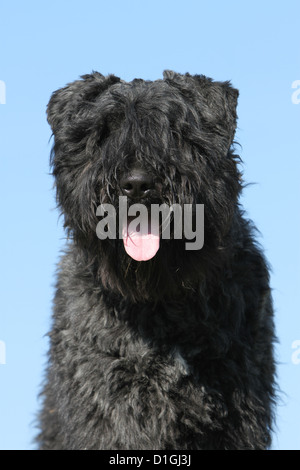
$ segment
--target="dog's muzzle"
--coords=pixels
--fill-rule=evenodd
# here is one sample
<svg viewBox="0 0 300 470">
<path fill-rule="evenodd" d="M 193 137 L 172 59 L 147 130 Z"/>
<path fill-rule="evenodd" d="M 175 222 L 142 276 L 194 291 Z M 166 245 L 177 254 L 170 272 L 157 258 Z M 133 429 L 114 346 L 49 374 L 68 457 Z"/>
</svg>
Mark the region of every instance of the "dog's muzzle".
<svg viewBox="0 0 300 470">
<path fill-rule="evenodd" d="M 136 261 L 147 261 L 154 257 L 158 250 L 160 244 L 159 221 L 151 221 L 150 209 L 149 204 L 143 206 L 143 201 L 150 200 L 155 192 L 155 184 L 152 176 L 143 169 L 138 167 L 132 170 L 121 178 L 120 183 L 120 187 L 122 194 L 128 198 L 134 204 L 129 209 L 128 216 L 124 222 L 122 231 L 124 247 L 127 254 Z M 140 206 L 141 212 L 136 206 L 139 217 L 129 211 L 135 208 L 135 203 Z"/>
</svg>

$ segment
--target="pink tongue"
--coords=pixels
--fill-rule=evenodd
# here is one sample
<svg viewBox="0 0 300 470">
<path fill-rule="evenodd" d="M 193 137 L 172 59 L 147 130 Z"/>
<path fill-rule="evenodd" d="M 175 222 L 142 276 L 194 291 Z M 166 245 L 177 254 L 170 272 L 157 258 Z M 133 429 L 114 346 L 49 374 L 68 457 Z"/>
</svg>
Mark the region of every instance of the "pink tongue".
<svg viewBox="0 0 300 470">
<path fill-rule="evenodd" d="M 150 230 L 144 231 L 137 231 L 135 226 L 131 229 L 131 225 L 129 222 L 128 228 L 124 226 L 123 233 L 123 237 L 124 247 L 128 255 L 137 261 L 145 261 L 149 260 L 154 257 L 158 250 L 160 241 L 159 232 L 158 227 L 152 227 L 153 231 L 152 233 Z"/>
</svg>

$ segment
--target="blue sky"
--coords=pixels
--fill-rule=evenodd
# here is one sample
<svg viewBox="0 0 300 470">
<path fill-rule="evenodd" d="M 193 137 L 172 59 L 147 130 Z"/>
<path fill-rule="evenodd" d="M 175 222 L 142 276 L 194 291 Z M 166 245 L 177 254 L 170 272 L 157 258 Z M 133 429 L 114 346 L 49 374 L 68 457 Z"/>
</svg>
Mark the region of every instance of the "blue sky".
<svg viewBox="0 0 300 470">
<path fill-rule="evenodd" d="M 99 0 L 68 0 L 34 1 L 10 0 L 0 6 L 0 234 L 1 241 L 0 298 L 0 449 L 31 449 L 35 432 L 34 422 L 38 407 L 38 395 L 46 361 L 47 341 L 46 335 L 50 325 L 55 266 L 64 243 L 64 234 L 57 214 L 48 163 L 51 144 L 49 140 L 51 133 L 45 117 L 45 109 L 52 91 L 95 69 L 104 74 L 112 73 L 126 80 L 135 78 L 154 79 L 161 78 L 163 69 L 172 69 L 180 73 L 204 74 L 218 80 L 230 80 L 240 91 L 238 112 L 239 126 L 236 137 L 240 143 L 245 181 L 256 183 L 250 186 L 243 193 L 242 204 L 261 232 L 260 241 L 272 266 L 272 283 L 276 313 L 278 381 L 283 392 L 277 410 L 277 427 L 274 434 L 274 449 L 300 449 L 300 219 L 299 215 L 300 185 L 300 145 L 299 141 L 300 107 L 300 35 L 299 27 L 300 0 L 273 1 L 267 0 L 217 0 L 210 2 L 199 0 L 115 0 L 111 2 Z"/>
</svg>

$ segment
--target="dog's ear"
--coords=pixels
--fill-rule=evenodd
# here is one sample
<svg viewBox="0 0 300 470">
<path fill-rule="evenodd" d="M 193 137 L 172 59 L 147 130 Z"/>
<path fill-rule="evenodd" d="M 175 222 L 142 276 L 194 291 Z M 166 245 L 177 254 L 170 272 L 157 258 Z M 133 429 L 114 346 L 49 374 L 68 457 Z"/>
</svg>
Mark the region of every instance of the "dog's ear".
<svg viewBox="0 0 300 470">
<path fill-rule="evenodd" d="M 115 83 L 120 82 L 120 78 L 112 75 L 105 77 L 101 74 L 97 72 L 93 72 L 92 74 L 82 75 L 81 80 L 77 80 L 58 90 L 53 93 L 47 107 L 47 118 L 54 134 L 55 134 L 60 127 L 71 122 L 87 109 L 96 98 L 108 88 Z"/>
<path fill-rule="evenodd" d="M 194 81 L 199 92 L 203 97 L 207 106 L 203 107 L 203 112 L 206 119 L 213 122 L 217 120 L 218 121 L 223 122 L 224 127 L 226 126 L 231 137 L 233 138 L 237 122 L 237 111 L 236 113 L 239 91 L 231 86 L 229 81 L 222 82 L 218 81 L 214 81 L 211 79 L 202 75 L 194 75 L 192 78 Z"/>
<path fill-rule="evenodd" d="M 170 71 L 164 71 L 164 79 L 170 84 L 177 87 L 194 105 L 207 127 L 216 132 L 223 135 L 227 146 L 229 147 L 233 140 L 237 123 L 237 114 L 236 110 L 239 93 L 237 89 L 233 88 L 229 81 L 222 82 L 213 80 L 203 75 L 192 75 L 188 74 L 183 75 Z"/>
</svg>

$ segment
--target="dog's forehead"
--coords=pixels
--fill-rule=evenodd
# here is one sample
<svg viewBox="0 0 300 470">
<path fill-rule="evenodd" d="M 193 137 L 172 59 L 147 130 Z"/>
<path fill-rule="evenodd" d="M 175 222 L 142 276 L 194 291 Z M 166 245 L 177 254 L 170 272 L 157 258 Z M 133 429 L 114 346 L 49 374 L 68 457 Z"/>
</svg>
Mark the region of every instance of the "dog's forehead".
<svg viewBox="0 0 300 470">
<path fill-rule="evenodd" d="M 137 118 L 147 120 L 156 116 L 156 119 L 163 114 L 168 115 L 171 120 L 175 117 L 176 112 L 188 106 L 191 111 L 194 104 L 190 97 L 185 96 L 182 92 L 163 80 L 154 80 L 156 81 L 135 79 L 129 82 L 122 81 L 112 86 L 103 94 L 98 97 L 97 103 L 109 112 L 104 114 L 108 116 L 110 112 L 113 114 L 117 113 L 128 117 L 133 115 Z"/>
<path fill-rule="evenodd" d="M 93 111 L 109 121 L 116 118 L 120 121 L 131 118 L 129 117 L 134 115 L 136 119 L 145 119 L 153 117 L 153 113 L 159 113 L 164 108 L 169 108 L 172 102 L 174 108 L 174 101 L 179 107 L 184 101 L 183 97 L 177 97 L 167 84 L 162 81 L 145 81 L 140 79 L 136 79 L 131 82 L 122 81 L 113 85 L 104 92 L 99 94 L 92 104 Z"/>
</svg>

